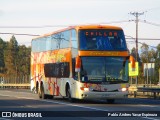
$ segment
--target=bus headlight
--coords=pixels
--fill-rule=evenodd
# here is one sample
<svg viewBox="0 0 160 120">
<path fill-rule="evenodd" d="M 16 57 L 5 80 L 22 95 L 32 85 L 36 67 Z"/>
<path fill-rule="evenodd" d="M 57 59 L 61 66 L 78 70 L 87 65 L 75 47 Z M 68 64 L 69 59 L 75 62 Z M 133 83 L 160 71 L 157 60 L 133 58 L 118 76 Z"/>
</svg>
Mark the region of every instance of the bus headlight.
<svg viewBox="0 0 160 120">
<path fill-rule="evenodd" d="M 122 91 L 123 92 L 127 91 L 127 88 L 123 88 L 121 89 Z"/>
<path fill-rule="evenodd" d="M 85 87 L 80 87 L 81 90 L 85 91 L 89 91 L 89 88 Z"/>
</svg>

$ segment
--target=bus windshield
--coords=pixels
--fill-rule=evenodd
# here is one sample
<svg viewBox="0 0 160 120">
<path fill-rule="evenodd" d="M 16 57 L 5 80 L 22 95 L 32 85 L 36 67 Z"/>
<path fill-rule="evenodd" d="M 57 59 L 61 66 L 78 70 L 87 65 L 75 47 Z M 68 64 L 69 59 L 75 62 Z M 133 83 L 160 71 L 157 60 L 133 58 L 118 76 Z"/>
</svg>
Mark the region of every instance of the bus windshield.
<svg viewBox="0 0 160 120">
<path fill-rule="evenodd" d="M 123 30 L 111 30 L 101 29 L 102 30 L 97 29 L 91 30 L 87 29 L 89 30 L 80 30 L 79 33 L 79 42 L 80 46 L 79 46 L 80 48 L 78 49 L 83 50 L 127 50 L 125 39 L 124 35 Z"/>
<path fill-rule="evenodd" d="M 125 57 L 81 57 L 82 63 L 81 74 L 81 78 L 82 82 L 112 82 L 117 83 L 124 82 L 128 82 L 128 59 L 127 61 Z M 84 78 L 85 76 L 85 80 Z M 87 80 L 86 78 L 87 76 Z"/>
</svg>

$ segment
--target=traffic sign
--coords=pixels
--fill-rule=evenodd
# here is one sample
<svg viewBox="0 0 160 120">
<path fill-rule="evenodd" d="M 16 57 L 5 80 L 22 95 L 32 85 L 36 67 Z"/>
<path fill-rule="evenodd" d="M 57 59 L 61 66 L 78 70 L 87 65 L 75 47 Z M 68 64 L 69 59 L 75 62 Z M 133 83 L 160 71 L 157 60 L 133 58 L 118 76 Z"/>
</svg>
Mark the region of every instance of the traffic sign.
<svg viewBox="0 0 160 120">
<path fill-rule="evenodd" d="M 129 63 L 129 76 L 138 76 L 139 70 L 138 62 L 135 63 L 135 68 L 134 70 L 131 66 L 131 63 Z"/>
</svg>

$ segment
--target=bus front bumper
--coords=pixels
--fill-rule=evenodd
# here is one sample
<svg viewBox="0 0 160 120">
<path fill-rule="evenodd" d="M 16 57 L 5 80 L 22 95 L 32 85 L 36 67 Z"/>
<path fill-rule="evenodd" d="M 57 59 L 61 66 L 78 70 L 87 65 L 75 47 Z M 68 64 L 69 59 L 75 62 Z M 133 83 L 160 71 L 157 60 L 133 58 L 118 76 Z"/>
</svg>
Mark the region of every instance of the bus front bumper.
<svg viewBox="0 0 160 120">
<path fill-rule="evenodd" d="M 103 100 L 110 99 L 114 99 L 123 98 L 127 98 L 128 96 L 128 91 L 122 92 L 94 92 L 90 91 L 92 92 L 85 92 L 81 93 L 81 97 L 79 98 L 84 99 L 102 99 L 100 100 L 105 99 Z"/>
</svg>

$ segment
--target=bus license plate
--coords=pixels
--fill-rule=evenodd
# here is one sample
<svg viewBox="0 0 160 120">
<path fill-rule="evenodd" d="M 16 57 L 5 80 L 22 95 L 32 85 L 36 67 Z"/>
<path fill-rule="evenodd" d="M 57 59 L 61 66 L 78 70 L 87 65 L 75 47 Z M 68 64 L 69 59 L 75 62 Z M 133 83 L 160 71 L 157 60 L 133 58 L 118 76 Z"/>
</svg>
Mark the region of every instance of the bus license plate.
<svg viewBox="0 0 160 120">
<path fill-rule="evenodd" d="M 113 94 L 106 94 L 102 95 L 102 97 L 112 97 L 116 95 Z"/>
</svg>

